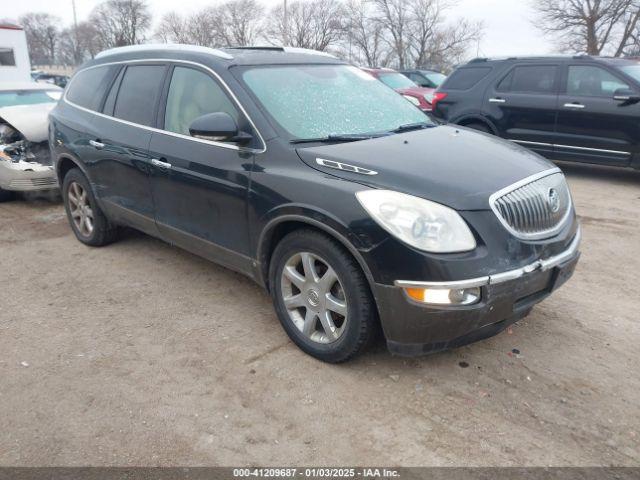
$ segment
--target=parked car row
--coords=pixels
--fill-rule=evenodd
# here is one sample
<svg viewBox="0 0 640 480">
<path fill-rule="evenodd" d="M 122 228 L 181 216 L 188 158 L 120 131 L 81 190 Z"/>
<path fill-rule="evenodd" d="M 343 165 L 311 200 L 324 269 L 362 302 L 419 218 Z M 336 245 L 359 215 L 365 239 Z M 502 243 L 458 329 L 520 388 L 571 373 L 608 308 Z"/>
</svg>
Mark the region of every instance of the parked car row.
<svg viewBox="0 0 640 480">
<path fill-rule="evenodd" d="M 328 54 L 289 48 L 227 48 L 219 50 L 192 46 L 144 45 L 108 50 L 81 67 L 50 114 L 50 146 L 70 226 L 80 243 L 100 247 L 117 239 L 120 226 L 133 227 L 249 276 L 270 293 L 278 317 L 286 333 L 303 351 L 327 362 L 343 362 L 364 350 L 380 325 L 390 351 L 403 355 L 417 355 L 455 347 L 496 334 L 530 312 L 531 308 L 569 279 L 579 258 L 580 229 L 565 179 L 559 168 L 523 147 L 458 126 L 437 123 L 373 76 Z"/>
<path fill-rule="evenodd" d="M 388 68 L 361 68 L 365 71 L 402 95 L 407 100 L 425 112 L 430 112 L 432 109 L 432 103 L 435 87 L 426 87 L 420 86 L 410 79 L 409 76 Z"/>
</svg>

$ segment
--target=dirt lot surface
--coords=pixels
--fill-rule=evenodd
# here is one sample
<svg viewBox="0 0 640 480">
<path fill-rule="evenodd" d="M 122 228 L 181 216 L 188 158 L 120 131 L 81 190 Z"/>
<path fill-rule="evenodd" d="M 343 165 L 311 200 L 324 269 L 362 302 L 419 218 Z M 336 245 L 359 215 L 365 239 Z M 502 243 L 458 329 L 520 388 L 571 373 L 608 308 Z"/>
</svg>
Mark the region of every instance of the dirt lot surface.
<svg viewBox="0 0 640 480">
<path fill-rule="evenodd" d="M 427 465 L 640 465 L 640 293 L 640 173 L 564 164 L 583 225 L 583 257 L 572 280 L 510 330 L 488 340 L 453 351 L 415 359 L 392 358 L 381 345 L 347 365 L 325 365 L 303 354 L 290 342 L 276 320 L 268 295 L 244 277 L 141 234 L 128 233 L 122 241 L 102 249 L 87 248 L 73 238 L 59 203 L 18 200 L 0 206 L 0 465 Z"/>
</svg>

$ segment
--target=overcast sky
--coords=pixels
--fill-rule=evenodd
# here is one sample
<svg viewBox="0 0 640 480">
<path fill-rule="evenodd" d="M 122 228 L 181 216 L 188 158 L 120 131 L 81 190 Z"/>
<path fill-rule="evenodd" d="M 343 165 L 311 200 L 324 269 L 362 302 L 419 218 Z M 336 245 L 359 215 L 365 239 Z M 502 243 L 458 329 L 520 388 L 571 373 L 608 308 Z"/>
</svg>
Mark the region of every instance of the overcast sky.
<svg viewBox="0 0 640 480">
<path fill-rule="evenodd" d="M 544 54 L 553 52 L 553 44 L 534 27 L 532 21 L 534 17 L 530 0 L 458 0 L 458 5 L 448 11 L 448 19 L 453 22 L 456 18 L 463 17 L 470 19 L 483 21 L 485 26 L 484 36 L 480 44 L 468 55 L 475 56 L 477 51 L 480 56 L 490 56 Z M 73 18 L 72 7 L 72 0 L 22 0 L 18 2 L 10 0 L 2 0 L 5 4 L 1 16 L 14 19 L 27 12 L 42 11 L 54 14 L 62 18 L 64 22 L 71 23 Z M 156 20 L 167 11 L 177 10 L 183 13 L 189 13 L 207 5 L 215 4 L 223 0 L 147 0 Z M 91 10 L 101 0 L 75 0 L 79 22 L 85 19 Z M 272 6 L 283 0 L 261 0 L 265 5 Z"/>
</svg>

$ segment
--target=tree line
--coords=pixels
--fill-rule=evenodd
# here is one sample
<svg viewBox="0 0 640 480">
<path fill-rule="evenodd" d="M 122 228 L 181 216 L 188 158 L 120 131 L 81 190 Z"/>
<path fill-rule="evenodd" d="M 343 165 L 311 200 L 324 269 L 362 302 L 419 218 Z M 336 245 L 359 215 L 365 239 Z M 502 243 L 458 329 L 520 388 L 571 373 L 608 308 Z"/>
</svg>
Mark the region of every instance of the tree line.
<svg viewBox="0 0 640 480">
<path fill-rule="evenodd" d="M 457 0 L 289 0 L 286 11 L 283 3 L 268 10 L 259 0 L 224 0 L 190 14 L 170 12 L 158 19 L 153 29 L 153 17 L 147 0 L 107 0 L 95 7 L 87 19 L 74 26 L 63 26 L 59 18 L 48 13 L 29 13 L 17 19 L 26 31 L 32 63 L 36 65 L 54 64 L 77 65 L 108 48 L 155 41 L 192 44 L 215 47 L 249 45 L 284 45 L 328 51 L 357 64 L 369 66 L 388 66 L 397 68 L 434 67 L 447 70 L 464 60 L 479 42 L 483 33 L 482 23 L 450 16 Z M 640 54 L 640 0 L 535 0 L 531 5 L 538 15 L 532 20 L 536 27 L 556 40 L 559 51 L 565 53 L 620 56 Z"/>
</svg>

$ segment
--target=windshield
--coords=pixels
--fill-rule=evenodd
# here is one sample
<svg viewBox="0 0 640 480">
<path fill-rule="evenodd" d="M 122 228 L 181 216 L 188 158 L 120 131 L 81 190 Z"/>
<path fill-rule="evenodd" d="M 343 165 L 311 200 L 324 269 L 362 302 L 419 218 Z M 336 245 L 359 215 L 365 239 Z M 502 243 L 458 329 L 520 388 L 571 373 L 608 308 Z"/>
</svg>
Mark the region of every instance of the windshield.
<svg viewBox="0 0 640 480">
<path fill-rule="evenodd" d="M 62 91 L 57 90 L 17 90 L 13 91 L 0 91 L 0 107 L 46 103 L 55 103 L 60 99 Z"/>
<path fill-rule="evenodd" d="M 288 65 L 275 67 L 255 67 L 243 72 L 243 79 L 273 120 L 294 139 L 325 137 L 333 135 L 362 134 L 391 131 L 402 125 L 421 122 L 431 123 L 428 117 L 401 96 L 383 85 L 370 75 L 355 67 L 346 65 Z"/>
<path fill-rule="evenodd" d="M 436 88 L 441 85 L 446 78 L 444 74 L 436 72 L 422 72 L 424 76 L 428 79 L 428 81 L 432 84 L 433 88 Z"/>
<path fill-rule="evenodd" d="M 411 88 L 417 87 L 417 84 L 405 76 L 401 74 L 396 72 L 390 73 L 383 73 L 379 75 L 379 80 L 388 86 L 394 89 L 398 89 Z"/>
<path fill-rule="evenodd" d="M 636 80 L 636 81 L 640 82 L 640 63 L 635 63 L 637 64 L 631 64 L 619 67 L 622 71 Z"/>
</svg>

